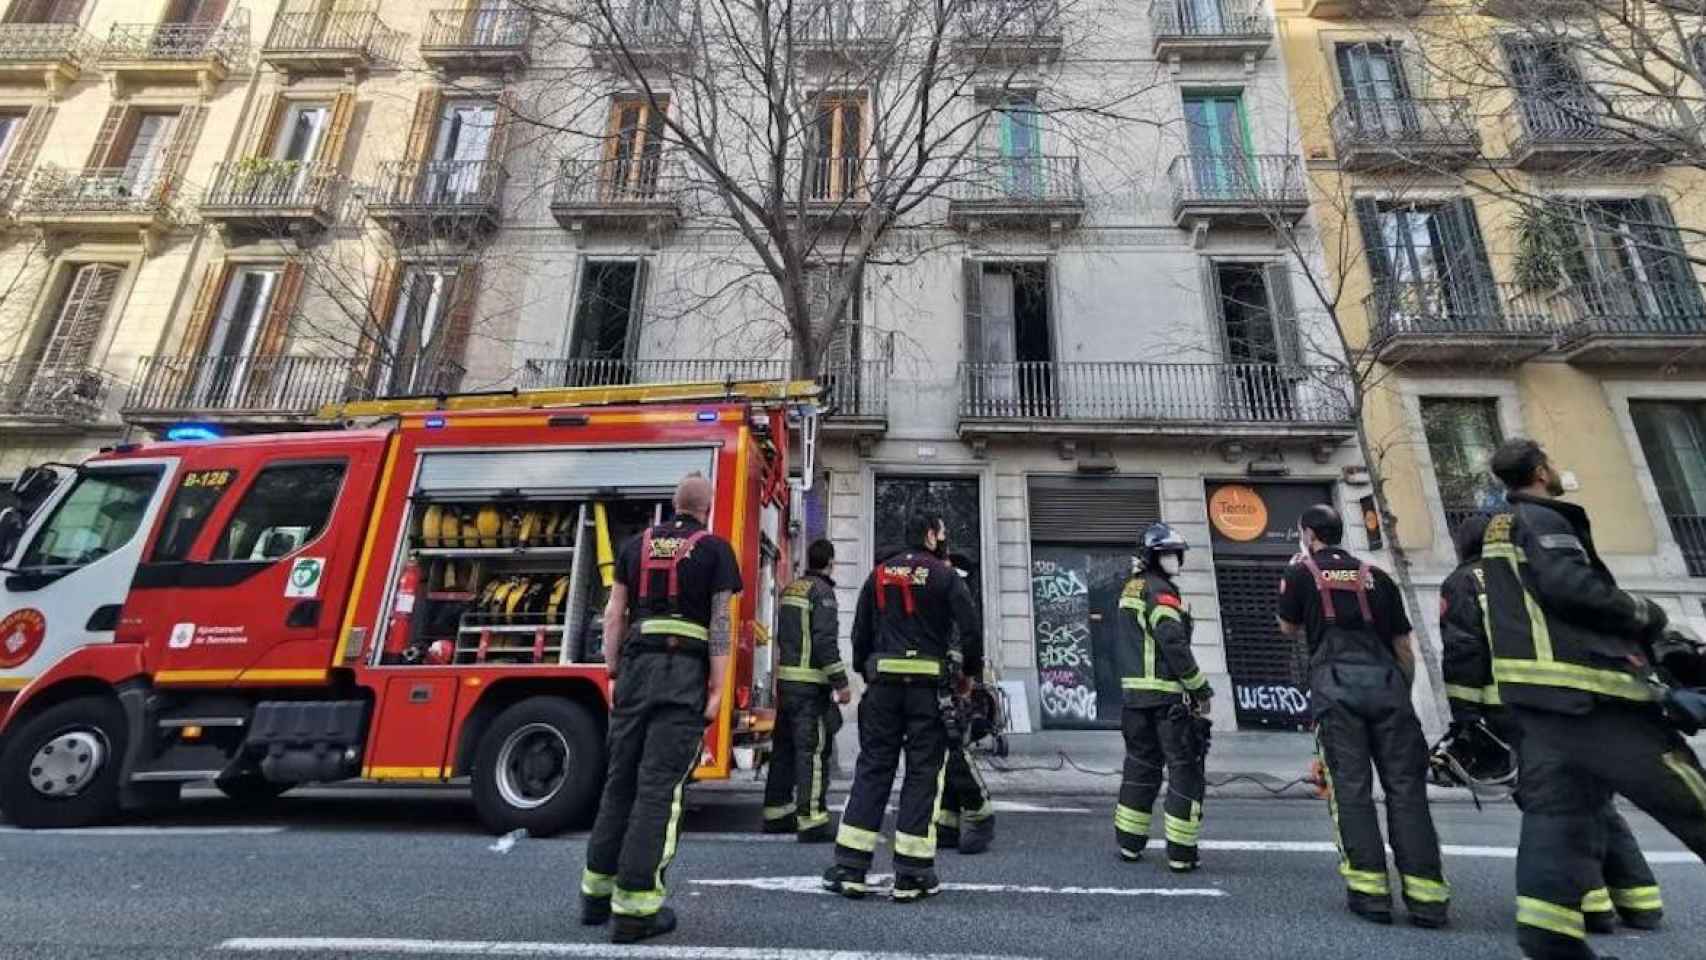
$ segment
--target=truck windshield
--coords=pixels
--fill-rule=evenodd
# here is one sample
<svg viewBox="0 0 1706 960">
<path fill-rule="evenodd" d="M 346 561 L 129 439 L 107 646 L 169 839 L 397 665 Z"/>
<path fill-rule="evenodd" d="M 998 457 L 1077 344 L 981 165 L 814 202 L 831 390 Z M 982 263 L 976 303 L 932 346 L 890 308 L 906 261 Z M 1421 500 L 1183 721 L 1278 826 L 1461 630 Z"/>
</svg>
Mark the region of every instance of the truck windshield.
<svg viewBox="0 0 1706 960">
<path fill-rule="evenodd" d="M 145 469 L 84 471 L 33 541 L 19 565 L 20 570 L 84 566 L 121 548 L 135 536 L 161 476 L 159 467 Z"/>
</svg>

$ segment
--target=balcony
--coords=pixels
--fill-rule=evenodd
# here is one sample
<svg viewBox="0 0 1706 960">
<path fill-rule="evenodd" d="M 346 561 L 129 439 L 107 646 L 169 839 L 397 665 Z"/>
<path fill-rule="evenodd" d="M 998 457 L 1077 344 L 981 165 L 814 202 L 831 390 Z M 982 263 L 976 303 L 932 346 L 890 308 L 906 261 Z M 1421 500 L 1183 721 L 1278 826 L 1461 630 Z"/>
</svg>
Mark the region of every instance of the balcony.
<svg viewBox="0 0 1706 960">
<path fill-rule="evenodd" d="M 1077 156 L 993 157 L 966 157 L 949 188 L 948 222 L 950 226 L 974 231 L 987 227 L 1044 229 L 1054 236 L 1081 224 L 1087 205 Z"/>
<path fill-rule="evenodd" d="M 84 58 L 100 44 L 76 24 L 48 23 L 0 23 L 0 83 L 15 85 L 41 84 L 50 97 L 57 97 L 81 75 Z"/>
<path fill-rule="evenodd" d="M 1684 557 L 1688 574 L 1692 577 L 1706 577 L 1706 515 L 1669 515 L 1668 518 L 1672 531 Z"/>
<path fill-rule="evenodd" d="M 428 66 L 445 74 L 505 74 L 525 68 L 529 62 L 529 42 L 534 24 L 529 9 L 481 3 L 469 9 L 443 9 L 431 11 L 428 26 L 421 43 L 420 54 Z"/>
<path fill-rule="evenodd" d="M 260 60 L 286 75 L 287 82 L 295 76 L 328 75 L 342 74 L 352 76 L 369 70 L 376 61 L 392 59 L 396 56 L 402 34 L 387 27 L 378 17 L 376 9 L 282 11 L 277 14 L 260 51 Z"/>
<path fill-rule="evenodd" d="M 111 380 L 105 372 L 86 365 L 39 365 L 17 360 L 0 360 L 0 424 L 11 426 L 71 426 L 88 424 L 99 420 L 105 408 Z"/>
<path fill-rule="evenodd" d="M 827 223 L 852 223 L 861 218 L 870 206 L 863 158 L 854 156 L 823 157 L 807 155 L 795 161 L 801 173 L 801 197 L 799 203 L 790 202 L 785 213 L 791 216 L 803 210 L 805 218 Z"/>
<path fill-rule="evenodd" d="M 1272 23 L 1259 5 L 1251 0 L 1151 0 L 1149 15 L 1154 54 L 1159 59 L 1176 64 L 1186 60 L 1242 60 L 1249 64 L 1266 53 L 1272 42 Z"/>
<path fill-rule="evenodd" d="M 1484 291 L 1475 285 L 1430 281 L 1384 284 L 1363 299 L 1363 307 L 1369 322 L 1369 344 L 1380 363 L 1444 363 L 1493 364 L 1512 363 L 1548 350 L 1553 345 L 1556 329 L 1543 295 L 1521 290 L 1516 284 L 1498 283 Z"/>
<path fill-rule="evenodd" d="M 1671 366 L 1706 367 L 1706 302 L 1697 283 L 1621 280 L 1574 284 L 1552 295 L 1548 301 L 1560 328 L 1559 347 L 1566 361 L 1583 365 L 1651 365 L 1660 370 Z"/>
<path fill-rule="evenodd" d="M 1641 95 L 1601 97 L 1585 92 L 1568 96 L 1520 96 L 1500 114 L 1511 164 L 1529 171 L 1550 171 L 1619 168 L 1654 165 L 1678 154 L 1681 139 L 1672 105 L 1662 97 Z"/>
<path fill-rule="evenodd" d="M 563 228 L 577 232 L 588 228 L 627 229 L 644 231 L 656 247 L 664 230 L 675 225 L 681 219 L 684 184 L 678 173 L 666 166 L 660 156 L 644 156 L 622 160 L 562 160 L 550 206 L 552 214 Z"/>
<path fill-rule="evenodd" d="M 961 363 L 959 369 L 959 434 L 966 437 L 1048 434 L 1141 435 L 1187 441 L 1239 438 L 1287 439 L 1308 442 L 1339 442 L 1353 433 L 1348 380 L 1340 369 L 1235 363 L 1182 364 L 1108 361 L 1072 362 Z"/>
<path fill-rule="evenodd" d="M 394 235 L 413 237 L 428 235 L 453 238 L 483 236 L 495 228 L 500 219 L 502 191 L 507 173 L 499 163 L 484 161 L 431 161 L 427 162 L 387 162 L 379 165 L 379 181 L 368 201 L 368 215 Z"/>
<path fill-rule="evenodd" d="M 1335 152 L 1341 170 L 1352 172 L 1374 172 L 1404 170 L 1458 170 L 1480 157 L 1481 141 L 1467 98 L 1399 98 L 1368 100 L 1344 100 L 1336 106 L 1329 116 Z"/>
<path fill-rule="evenodd" d="M 953 48 L 960 56 L 981 62 L 1010 65 L 1053 61 L 1061 55 L 1063 43 L 1060 12 L 1057 0 L 963 0 L 959 5 L 960 21 Z"/>
<path fill-rule="evenodd" d="M 124 241 L 139 239 L 146 252 L 152 252 L 160 236 L 177 225 L 177 217 L 172 204 L 175 185 L 171 177 L 163 173 L 145 174 L 125 168 L 89 168 L 77 172 L 49 166 L 38 171 L 19 202 L 16 218 L 19 223 L 36 227 L 51 239 L 66 237 L 83 239 L 118 238 Z"/>
<path fill-rule="evenodd" d="M 1307 212 L 1309 200 L 1299 159 L 1290 155 L 1202 155 L 1186 154 L 1176 157 L 1167 171 L 1172 187 L 1172 212 L 1176 224 L 1183 227 L 1191 224 L 1261 226 L 1296 223 Z"/>
<path fill-rule="evenodd" d="M 597 4 L 598 10 L 591 14 L 593 38 L 591 54 L 596 65 L 621 72 L 631 66 L 635 68 L 681 66 L 693 60 L 699 41 L 698 5 L 677 0 L 633 0 L 626 3 Z"/>
<path fill-rule="evenodd" d="M 124 99 L 136 90 L 152 84 L 169 85 L 194 83 L 204 97 L 211 98 L 234 67 L 242 66 L 248 51 L 248 19 L 238 14 L 225 24 L 175 23 L 119 23 L 112 26 L 97 65 L 107 73 L 115 99 Z"/>
<path fill-rule="evenodd" d="M 806 67 L 855 63 L 878 56 L 889 45 L 894 25 L 884 0 L 807 0 L 796 5 L 793 14 L 793 43 L 796 56 Z"/>
<path fill-rule="evenodd" d="M 334 220 L 335 198 L 342 180 L 334 164 L 248 158 L 244 160 L 222 162 L 214 166 L 211 182 L 202 199 L 200 213 L 203 220 L 224 230 L 229 238 L 249 233 L 300 239 L 329 227 Z"/>
<path fill-rule="evenodd" d="M 238 356 L 150 356 L 142 358 L 136 382 L 119 411 L 129 423 L 159 425 L 189 419 L 258 424 L 293 422 L 312 416 L 325 404 L 361 398 L 366 361 L 348 357 L 289 355 L 246 355 Z"/>
<path fill-rule="evenodd" d="M 1304 16 L 1319 19 L 1393 20 L 1417 16 L 1426 5 L 1426 0 L 1304 0 Z"/>
</svg>

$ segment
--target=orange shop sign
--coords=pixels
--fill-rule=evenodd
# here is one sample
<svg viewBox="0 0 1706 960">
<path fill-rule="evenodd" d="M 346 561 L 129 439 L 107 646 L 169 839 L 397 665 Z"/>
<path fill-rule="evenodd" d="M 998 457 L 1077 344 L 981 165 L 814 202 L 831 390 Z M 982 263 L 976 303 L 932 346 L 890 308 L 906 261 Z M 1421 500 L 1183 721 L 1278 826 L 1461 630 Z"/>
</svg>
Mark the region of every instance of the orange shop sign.
<svg viewBox="0 0 1706 960">
<path fill-rule="evenodd" d="M 1267 505 L 1255 489 L 1244 484 L 1227 484 L 1216 489 L 1210 498 L 1208 508 L 1209 518 L 1216 531 L 1230 540 L 1248 542 L 1260 538 L 1267 530 L 1269 517 Z"/>
</svg>

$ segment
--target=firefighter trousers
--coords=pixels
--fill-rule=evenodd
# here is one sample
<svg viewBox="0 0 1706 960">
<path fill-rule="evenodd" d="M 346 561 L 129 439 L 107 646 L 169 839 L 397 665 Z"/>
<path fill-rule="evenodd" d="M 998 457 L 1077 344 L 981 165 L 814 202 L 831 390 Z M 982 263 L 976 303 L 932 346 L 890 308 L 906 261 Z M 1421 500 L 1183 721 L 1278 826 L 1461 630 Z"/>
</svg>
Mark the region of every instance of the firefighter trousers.
<svg viewBox="0 0 1706 960">
<path fill-rule="evenodd" d="M 933 868 L 936 844 L 934 816 L 942 795 L 947 737 L 938 702 L 939 686 L 933 679 L 929 682 L 882 678 L 867 688 L 860 702 L 858 715 L 860 747 L 851 790 L 836 838 L 836 864 L 862 872 L 870 869 L 897 768 L 904 753 L 906 763 L 895 827 L 894 850 L 895 871 L 898 876 L 921 875 Z"/>
<path fill-rule="evenodd" d="M 1385 846 L 1373 797 L 1373 781 L 1376 773 L 1384 790 L 1390 843 L 1401 878 L 1403 897 L 1412 916 L 1444 921 L 1448 910 L 1450 890 L 1444 879 L 1439 844 L 1426 793 L 1428 745 L 1405 690 L 1393 685 L 1381 696 L 1369 691 L 1353 706 L 1324 699 L 1316 689 L 1316 744 L 1327 776 L 1328 802 L 1341 855 L 1340 868 L 1352 906 L 1387 910 L 1391 900 Z"/>
<path fill-rule="evenodd" d="M 844 723 L 827 685 L 782 680 L 778 685 L 778 708 L 763 804 L 763 816 L 766 821 L 783 821 L 793 817 L 800 832 L 824 826 L 830 823 L 826 797 L 831 778 L 831 766 L 834 737 Z"/>
<path fill-rule="evenodd" d="M 1658 883 L 1633 833 L 1614 802 L 1608 801 L 1602 814 L 1606 839 L 1600 874 L 1602 882 L 1584 895 L 1581 909 L 1584 914 L 1599 914 L 1609 918 L 1620 915 L 1626 919 L 1657 921 L 1662 915 L 1662 902 Z"/>
<path fill-rule="evenodd" d="M 613 913 L 629 916 L 651 916 L 662 906 L 666 892 L 665 874 L 676 853 L 686 783 L 699 763 L 705 726 L 707 662 L 691 654 L 643 652 L 624 657 L 614 686 L 609 724 L 607 776 L 599 809 L 588 843 L 581 891 L 588 896 L 609 896 Z"/>
<path fill-rule="evenodd" d="M 936 823 L 943 842 L 955 846 L 961 826 L 969 828 L 980 827 L 993 819 L 994 810 L 990 792 L 967 747 L 962 743 L 950 744 L 946 755 L 944 780 L 945 786 L 939 809 L 936 815 Z"/>
<path fill-rule="evenodd" d="M 1167 791 L 1162 807 L 1168 862 L 1184 868 L 1197 863 L 1206 782 L 1205 760 L 1195 742 L 1189 713 L 1175 704 L 1123 707 L 1121 728 L 1125 745 L 1123 772 L 1115 814 L 1115 835 L 1123 859 L 1138 860 L 1146 846 L 1151 832 L 1153 809 L 1166 771 Z"/>
<path fill-rule="evenodd" d="M 1605 812 L 1613 793 L 1621 794 L 1664 826 L 1698 856 L 1706 860 L 1706 777 L 1696 756 L 1655 709 L 1602 703 L 1583 716 L 1512 707 L 1523 730 L 1520 778 L 1523 816 L 1517 866 L 1517 916 L 1519 945 L 1532 960 L 1586 960 L 1596 955 L 1586 942 L 1583 902 L 1600 886 L 1601 869 L 1614 906 L 1626 909 L 1657 909 L 1660 905 L 1656 885 L 1638 883 L 1651 873 L 1617 875 L 1606 855 L 1617 829 Z"/>
</svg>

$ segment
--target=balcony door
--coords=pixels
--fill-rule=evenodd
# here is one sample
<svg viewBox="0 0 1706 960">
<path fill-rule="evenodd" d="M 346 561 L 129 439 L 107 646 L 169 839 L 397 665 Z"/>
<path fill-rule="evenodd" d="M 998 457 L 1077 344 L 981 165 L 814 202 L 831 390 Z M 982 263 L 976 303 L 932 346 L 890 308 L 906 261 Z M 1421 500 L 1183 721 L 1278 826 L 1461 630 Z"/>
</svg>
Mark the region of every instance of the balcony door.
<svg viewBox="0 0 1706 960">
<path fill-rule="evenodd" d="M 1479 331 L 1503 326 L 1497 291 L 1473 204 L 1467 198 L 1443 203 L 1393 203 L 1364 199 L 1355 202 L 1382 320 L 1401 329 L 1417 332 Z"/>
<path fill-rule="evenodd" d="M 1558 41 L 1506 36 L 1503 44 L 1525 129 L 1531 135 L 1546 138 L 1598 138 L 1608 133 L 1598 119 L 1603 112 L 1564 43 Z"/>
<path fill-rule="evenodd" d="M 1568 307 L 1613 331 L 1620 328 L 1692 333 L 1706 327 L 1706 307 L 1666 201 L 1657 197 L 1635 199 L 1584 201 L 1574 212 L 1576 243 L 1564 258 L 1565 275 L 1572 287 Z"/>
<path fill-rule="evenodd" d="M 1630 412 L 1664 512 L 1684 555 L 1691 576 L 1706 577 L 1706 402 L 1698 400 L 1655 401 L 1631 401 Z"/>
<path fill-rule="evenodd" d="M 43 337 L 32 361 L 17 379 L 17 388 L 25 393 L 24 408 L 35 414 L 65 416 L 89 412 L 86 408 L 100 397 L 100 375 L 91 370 L 98 342 L 111 310 L 124 269 L 117 264 L 93 263 L 72 267 L 53 315 L 52 325 Z"/>
<path fill-rule="evenodd" d="M 1055 416 L 1058 412 L 1055 403 L 1055 372 L 1053 368 L 1052 301 L 1049 265 L 1042 262 L 966 262 L 966 343 L 968 367 L 968 398 L 979 416 L 1008 417 Z"/>
<path fill-rule="evenodd" d="M 442 109 L 437 135 L 433 143 L 429 173 L 424 181 L 428 186 L 429 196 L 423 199 L 429 203 L 465 204 L 478 202 L 482 196 L 496 121 L 496 105 L 490 102 L 461 101 L 447 103 Z"/>
<path fill-rule="evenodd" d="M 810 142 L 806 154 L 804 174 L 808 199 L 823 202 L 837 202 L 855 199 L 863 189 L 861 158 L 865 141 L 864 120 L 864 98 L 856 96 L 825 95 L 821 100 L 819 110 L 810 130 Z"/>
<path fill-rule="evenodd" d="M 605 201 L 640 201 L 652 199 L 656 194 L 665 133 L 664 115 L 668 108 L 667 99 L 619 100 L 613 104 L 604 175 L 599 179 Z"/>
<path fill-rule="evenodd" d="M 468 45 L 480 47 L 510 46 L 519 43 L 518 27 L 519 19 L 514 7 L 506 0 L 477 0 L 468 11 L 464 27 Z"/>
<path fill-rule="evenodd" d="M 561 386 L 598 386 L 627 384 L 634 381 L 633 362 L 636 354 L 642 320 L 647 264 L 642 260 L 591 260 L 583 265 L 573 321 L 570 347 Z"/>
<path fill-rule="evenodd" d="M 275 181 L 274 188 L 288 187 L 288 195 L 293 198 L 299 196 L 303 185 L 310 175 L 312 165 L 318 156 L 329 126 L 331 107 L 326 103 L 291 102 L 288 106 L 273 139 L 272 158 L 289 177 L 288 182 Z"/>
<path fill-rule="evenodd" d="M 1225 366 L 1224 417 L 1239 421 L 1289 421 L 1295 418 L 1297 382 L 1303 372 L 1303 353 L 1291 297 L 1289 273 L 1283 264 L 1219 262 L 1212 265 L 1212 294 L 1216 305 L 1218 334 Z"/>
<path fill-rule="evenodd" d="M 203 357 L 197 364 L 201 372 L 197 379 L 192 406 L 200 408 L 230 409 L 246 405 L 251 372 L 257 363 L 267 367 L 278 361 L 277 357 L 257 357 L 254 349 L 267 320 L 281 271 L 273 266 L 239 268 L 232 272 L 204 346 Z"/>
<path fill-rule="evenodd" d="M 447 358 L 440 342 L 457 272 L 454 268 L 410 266 L 405 271 L 385 343 L 385 355 L 380 358 L 378 383 L 386 396 L 403 396 L 435 392 L 438 368 Z"/>
<path fill-rule="evenodd" d="M 1394 139 L 1414 139 L 1419 133 L 1420 119 L 1409 90 L 1399 43 L 1393 41 L 1371 43 L 1339 44 L 1335 51 L 1340 81 L 1354 131 L 1359 138 Z"/>
<path fill-rule="evenodd" d="M 1247 119 L 1240 94 L 1188 95 L 1184 97 L 1184 112 L 1195 188 L 1202 199 L 1238 199 L 1246 196 L 1253 181 L 1248 165 L 1251 152 Z"/>
<path fill-rule="evenodd" d="M 1021 200 L 1042 198 L 1046 188 L 1042 138 L 1042 117 L 1035 94 L 1026 92 L 1014 92 L 1005 95 L 991 106 L 991 113 L 985 124 L 980 153 L 987 168 L 988 181 L 1004 198 Z"/>
<path fill-rule="evenodd" d="M 108 193 L 120 198 L 148 199 L 160 195 L 165 186 L 164 178 L 171 168 L 174 140 L 180 118 L 177 112 L 132 112 L 127 114 L 104 150 L 98 140 L 92 166 L 102 169 L 102 175 L 86 179 L 83 189 Z"/>
<path fill-rule="evenodd" d="M 11 5 L 4 18 L 5 23 L 62 24 L 76 24 L 80 22 L 86 0 L 19 0 Z"/>
</svg>

